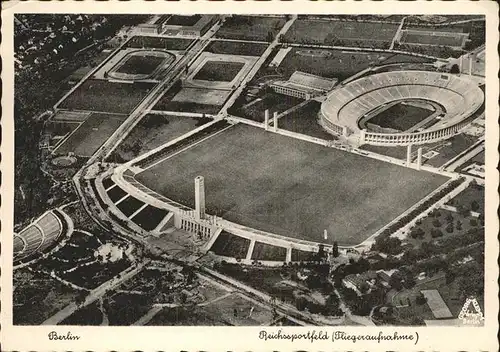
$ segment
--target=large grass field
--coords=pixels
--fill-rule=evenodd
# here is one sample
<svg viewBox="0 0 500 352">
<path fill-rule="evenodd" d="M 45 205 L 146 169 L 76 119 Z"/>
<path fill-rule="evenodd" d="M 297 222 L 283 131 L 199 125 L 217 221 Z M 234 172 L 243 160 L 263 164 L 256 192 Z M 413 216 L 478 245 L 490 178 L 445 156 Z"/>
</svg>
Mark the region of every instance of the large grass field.
<svg viewBox="0 0 500 352">
<path fill-rule="evenodd" d="M 459 35 L 452 36 L 446 35 L 430 34 L 423 32 L 415 31 L 417 32 L 404 32 L 400 42 L 415 44 L 430 45 L 450 46 L 457 47 L 462 46 L 463 40 L 463 36 Z"/>
<path fill-rule="evenodd" d="M 104 112 L 124 114 L 130 113 L 138 103 L 143 100 L 148 93 L 155 85 L 151 83 L 132 83 L 134 84 L 110 82 L 103 80 L 97 80 L 89 79 L 81 85 L 60 104 L 60 108 L 75 110 L 85 110 L 99 112 Z"/>
<path fill-rule="evenodd" d="M 284 37 L 284 41 L 293 43 L 314 44 L 357 47 L 382 48 L 389 48 L 392 40 L 398 28 L 398 24 L 388 23 L 364 22 L 347 21 L 315 20 L 300 19 L 295 21 L 287 32 Z"/>
<path fill-rule="evenodd" d="M 116 72 L 130 74 L 152 74 L 158 67 L 163 61 L 168 59 L 160 56 L 148 55 L 133 55 L 128 57 L 124 63 L 118 68 Z M 174 60 L 169 56 L 170 62 Z"/>
<path fill-rule="evenodd" d="M 129 48 L 152 48 L 174 50 L 186 50 L 193 41 L 192 39 L 180 38 L 153 37 L 143 36 L 134 36 L 129 40 L 125 46 Z"/>
<path fill-rule="evenodd" d="M 287 236 L 323 242 L 323 232 L 326 228 L 330 234 L 328 242 L 336 240 L 341 244 L 358 244 L 444 182 L 446 178 L 432 174 L 401 167 L 356 155 L 271 133 L 250 126 L 236 125 L 215 137 L 207 140 L 153 167 L 138 175 L 138 180 L 161 194 L 194 208 L 193 178 L 199 175 L 205 176 L 207 213 L 217 214 L 230 221 Z"/>
<path fill-rule="evenodd" d="M 203 66 L 196 74 L 192 79 L 199 80 L 216 81 L 231 82 L 236 76 L 240 72 L 244 65 L 245 64 L 240 62 L 220 61 L 207 61 Z"/>
<path fill-rule="evenodd" d="M 142 119 L 119 145 L 113 153 L 111 158 L 116 157 L 123 161 L 128 161 L 164 144 L 172 140 L 209 121 L 209 119 L 198 119 L 189 117 L 167 116 L 163 115 L 147 114 Z"/>
<path fill-rule="evenodd" d="M 267 17 L 247 16 L 235 15 L 226 19 L 222 27 L 217 32 L 216 36 L 220 38 L 265 41 L 271 42 L 284 24 L 286 22 L 285 18 L 273 17 Z"/>
<path fill-rule="evenodd" d="M 341 80 L 345 79 L 371 66 L 379 65 L 392 55 L 387 53 L 363 52 L 346 51 L 340 50 L 318 49 L 303 47 L 294 47 L 286 56 L 279 66 L 285 77 L 289 77 L 297 70 L 329 78 L 338 78 Z"/>
<path fill-rule="evenodd" d="M 192 26 L 196 24 L 201 18 L 201 15 L 193 15 L 189 16 L 177 15 L 172 15 L 165 23 L 166 25 L 179 26 Z"/>
<path fill-rule="evenodd" d="M 269 45 L 265 43 L 260 43 L 240 41 L 214 40 L 203 50 L 206 52 L 210 52 L 216 54 L 238 55 L 249 56 L 261 56 Z"/>
<path fill-rule="evenodd" d="M 80 156 L 92 156 L 99 148 L 116 130 L 127 118 L 127 115 L 109 114 L 94 113 L 75 131 L 74 131 L 62 145 L 55 150 L 56 154 L 65 154 L 72 152 Z"/>
</svg>

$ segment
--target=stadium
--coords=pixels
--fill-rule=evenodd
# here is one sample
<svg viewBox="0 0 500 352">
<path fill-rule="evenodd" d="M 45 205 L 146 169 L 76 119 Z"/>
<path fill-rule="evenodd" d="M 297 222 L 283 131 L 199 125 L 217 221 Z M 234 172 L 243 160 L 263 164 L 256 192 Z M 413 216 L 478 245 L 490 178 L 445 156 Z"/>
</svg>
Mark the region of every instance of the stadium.
<svg viewBox="0 0 500 352">
<path fill-rule="evenodd" d="M 14 235 L 13 246 L 14 244 L 14 261 L 16 262 L 25 260 L 31 258 L 37 253 L 41 253 L 45 251 L 56 244 L 64 233 L 67 226 L 62 214 L 58 214 L 59 211 L 54 210 L 52 211 L 48 211 L 20 232 Z"/>
<path fill-rule="evenodd" d="M 435 142 L 449 138 L 470 122 L 468 118 L 480 108 L 484 100 L 484 94 L 475 82 L 466 77 L 427 71 L 393 71 L 375 74 L 352 81 L 331 92 L 321 107 L 320 118 L 322 124 L 329 132 L 345 138 L 350 144 L 357 145 L 368 144 L 382 146 L 404 146 L 414 144 L 423 144 Z M 381 133 L 367 130 L 361 127 L 361 121 L 368 117 L 373 118 L 389 106 L 397 103 L 414 100 L 434 102 L 442 107 L 444 113 L 434 117 L 429 121 L 421 121 L 423 127 L 411 132 Z"/>
</svg>

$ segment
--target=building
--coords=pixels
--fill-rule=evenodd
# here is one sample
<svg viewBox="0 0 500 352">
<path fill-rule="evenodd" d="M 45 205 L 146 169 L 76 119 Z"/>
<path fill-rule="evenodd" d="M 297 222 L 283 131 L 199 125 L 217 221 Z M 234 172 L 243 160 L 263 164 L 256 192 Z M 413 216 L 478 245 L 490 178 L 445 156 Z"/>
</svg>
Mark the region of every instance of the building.
<svg viewBox="0 0 500 352">
<path fill-rule="evenodd" d="M 151 17 L 150 17 L 146 23 L 144 23 L 137 25 L 134 29 L 135 33 L 146 34 L 158 34 L 162 33 L 163 29 L 163 24 L 165 23 L 169 16 L 165 15 L 161 16 L 160 15 L 156 15 Z"/>
<path fill-rule="evenodd" d="M 343 285 L 347 288 L 354 290 L 359 297 L 365 294 L 370 293 L 372 289 L 376 286 L 378 277 L 377 272 L 373 271 L 369 271 L 359 274 L 352 274 L 345 277 L 342 281 Z"/>
<path fill-rule="evenodd" d="M 271 84 L 271 88 L 277 93 L 304 99 L 309 99 L 314 96 L 324 94 L 333 89 L 333 87 L 337 84 L 338 80 L 336 79 L 330 79 L 299 71 L 295 71 L 287 81 L 277 81 Z"/>
</svg>

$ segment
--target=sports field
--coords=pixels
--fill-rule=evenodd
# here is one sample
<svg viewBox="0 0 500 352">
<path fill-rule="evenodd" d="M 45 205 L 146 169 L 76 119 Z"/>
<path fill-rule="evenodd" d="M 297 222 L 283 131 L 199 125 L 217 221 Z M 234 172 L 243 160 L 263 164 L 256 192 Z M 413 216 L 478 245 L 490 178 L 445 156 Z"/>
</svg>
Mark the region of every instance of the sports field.
<svg viewBox="0 0 500 352">
<path fill-rule="evenodd" d="M 222 61 L 207 61 L 203 66 L 196 74 L 192 79 L 199 80 L 230 82 L 233 80 L 243 67 L 244 63 L 240 62 Z"/>
<path fill-rule="evenodd" d="M 401 42 L 405 43 L 425 45 L 437 45 L 457 47 L 461 47 L 464 41 L 462 35 L 448 35 L 440 34 L 440 32 L 434 32 L 412 31 L 404 31 L 401 40 Z"/>
<path fill-rule="evenodd" d="M 201 18 L 201 15 L 193 15 L 189 16 L 177 15 L 171 15 L 173 16 L 169 17 L 165 24 L 167 25 L 178 26 L 192 26 L 196 24 Z"/>
<path fill-rule="evenodd" d="M 168 59 L 173 60 L 171 57 L 167 58 L 159 56 L 149 55 L 133 55 L 128 57 L 124 63 L 116 70 L 116 72 L 130 74 L 152 74 L 158 67 L 162 62 Z"/>
<path fill-rule="evenodd" d="M 203 50 L 206 52 L 210 52 L 216 54 L 236 55 L 249 56 L 261 56 L 269 45 L 265 43 L 260 43 L 240 41 L 214 40 Z"/>
<path fill-rule="evenodd" d="M 374 124 L 384 128 L 388 128 L 402 132 L 407 130 L 419 123 L 431 115 L 434 112 L 427 109 L 404 103 L 398 103 L 369 119 L 368 124 Z"/>
<path fill-rule="evenodd" d="M 264 41 L 271 42 L 279 31 L 282 28 L 286 21 L 284 17 L 269 17 L 247 16 L 235 15 L 225 19 L 224 23 L 215 35 L 220 38 L 249 40 Z"/>
<path fill-rule="evenodd" d="M 297 70 L 329 78 L 338 78 L 341 80 L 345 79 L 368 67 L 378 65 L 393 55 L 386 53 L 360 52 L 337 50 L 306 48 L 308 47 L 294 47 L 286 56 L 279 66 L 279 69 L 287 79 Z"/>
<path fill-rule="evenodd" d="M 62 145 L 55 150 L 55 153 L 60 154 L 67 154 L 68 152 L 72 152 L 80 156 L 92 156 L 98 148 L 105 142 L 128 117 L 127 115 L 94 113 L 75 131 L 74 131 Z"/>
<path fill-rule="evenodd" d="M 398 24 L 388 23 L 366 22 L 344 21 L 320 20 L 308 20 L 300 19 L 295 21 L 287 32 L 284 37 L 284 41 L 291 43 L 316 44 L 339 46 L 362 47 L 377 48 L 389 48 L 392 40 L 398 28 Z"/>
<path fill-rule="evenodd" d="M 138 180 L 159 193 L 194 208 L 194 177 L 201 175 L 205 177 L 207 212 L 234 222 L 287 236 L 315 241 L 323 241 L 323 232 L 326 228 L 330 234 L 328 242 L 336 240 L 341 244 L 355 244 L 359 243 L 447 180 L 445 177 L 402 167 L 279 135 L 266 132 L 261 129 L 245 125 L 237 125 L 137 175 Z"/>
<path fill-rule="evenodd" d="M 99 112 L 103 112 L 125 114 L 130 113 L 138 103 L 143 100 L 150 90 L 154 87 L 154 83 L 125 83 L 109 82 L 105 80 L 97 80 L 89 79 L 81 85 L 60 104 L 60 108 L 75 110 L 85 110 Z"/>
<path fill-rule="evenodd" d="M 197 119 L 189 117 L 168 116 L 148 114 L 140 121 L 120 144 L 114 152 L 110 159 L 118 157 L 121 160 L 128 161 L 168 142 L 211 120 L 209 119 Z"/>
<path fill-rule="evenodd" d="M 127 43 L 124 47 L 131 48 L 152 48 L 174 50 L 186 50 L 193 41 L 192 39 L 178 38 L 155 37 L 141 36 L 133 36 Z"/>
</svg>

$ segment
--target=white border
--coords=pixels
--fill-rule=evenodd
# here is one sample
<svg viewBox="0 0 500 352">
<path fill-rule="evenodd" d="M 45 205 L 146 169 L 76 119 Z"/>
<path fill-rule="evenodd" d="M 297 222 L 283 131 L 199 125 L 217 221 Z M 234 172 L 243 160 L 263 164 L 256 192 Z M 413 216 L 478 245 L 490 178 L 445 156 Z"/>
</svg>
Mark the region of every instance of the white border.
<svg viewBox="0 0 500 352">
<path fill-rule="evenodd" d="M 418 1 L 412 2 L 336 2 L 297 0 L 293 2 L 268 1 L 222 2 L 191 1 L 145 2 L 134 1 L 126 2 L 109 1 L 105 2 L 86 1 L 82 2 L 65 1 L 8 3 L 2 2 L 2 79 L 3 83 L 2 108 L 2 162 L 1 167 L 3 179 L 1 190 L 2 200 L 1 219 L 2 223 L 1 290 L 1 343 L 4 350 L 33 351 L 86 351 L 126 351 L 233 350 L 277 351 L 296 350 L 347 350 L 448 351 L 498 350 L 497 332 L 498 328 L 498 269 L 497 260 L 499 249 L 497 238 L 498 230 L 497 208 L 498 204 L 498 173 L 495 168 L 498 163 L 498 87 L 498 5 L 491 1 L 471 2 L 467 1 L 439 2 Z M 426 327 L 369 327 L 282 328 L 286 333 L 317 331 L 379 334 L 380 330 L 387 334 L 420 334 L 417 346 L 412 342 L 354 342 L 310 341 L 259 340 L 258 335 L 261 330 L 276 332 L 280 328 L 248 327 L 229 328 L 189 327 L 77 327 L 72 328 L 39 326 L 29 327 L 12 326 L 12 283 L 13 173 L 14 169 L 13 152 L 13 59 L 12 55 L 13 41 L 13 12 L 82 13 L 278 13 L 342 13 L 347 14 L 366 13 L 404 14 L 419 13 L 448 14 L 487 14 L 486 76 L 488 81 L 486 95 L 486 196 L 487 208 L 485 214 L 486 225 L 485 326 L 476 328 Z M 79 341 L 49 341 L 47 334 L 54 330 L 61 334 L 71 331 L 72 335 L 80 335 Z"/>
</svg>

